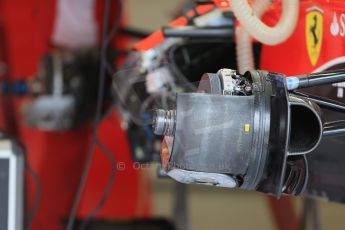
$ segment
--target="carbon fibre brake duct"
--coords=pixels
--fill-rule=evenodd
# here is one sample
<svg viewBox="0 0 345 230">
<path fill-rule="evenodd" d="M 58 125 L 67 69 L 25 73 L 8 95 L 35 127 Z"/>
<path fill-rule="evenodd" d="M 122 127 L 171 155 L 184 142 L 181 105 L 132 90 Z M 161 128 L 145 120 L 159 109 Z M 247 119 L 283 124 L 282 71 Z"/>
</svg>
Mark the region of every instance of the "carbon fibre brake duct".
<svg viewBox="0 0 345 230">
<path fill-rule="evenodd" d="M 251 71 L 241 75 L 230 69 L 222 69 L 216 74 L 205 74 L 202 78 L 196 93 L 177 93 L 176 108 L 170 111 L 156 110 L 153 125 L 154 132 L 159 135 L 165 135 L 164 146 L 161 153 L 164 167 L 168 175 L 180 182 L 205 184 L 224 187 L 236 187 L 269 193 L 278 197 L 282 194 L 300 195 L 305 191 L 308 180 L 308 161 L 306 156 L 318 146 L 323 136 L 341 135 L 345 133 L 341 122 L 324 123 L 320 107 L 326 107 L 336 109 L 345 112 L 345 105 L 322 99 L 318 99 L 291 91 L 303 87 L 345 81 L 345 71 L 331 72 L 287 78 L 282 74 L 263 71 Z"/>
</svg>

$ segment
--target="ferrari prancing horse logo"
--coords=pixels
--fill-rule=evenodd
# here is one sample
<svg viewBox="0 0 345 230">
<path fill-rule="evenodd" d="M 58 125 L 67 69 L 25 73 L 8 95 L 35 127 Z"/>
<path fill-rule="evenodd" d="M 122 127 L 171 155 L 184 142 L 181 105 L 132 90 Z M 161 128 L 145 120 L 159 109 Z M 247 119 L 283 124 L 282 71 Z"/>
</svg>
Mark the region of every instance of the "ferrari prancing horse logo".
<svg viewBox="0 0 345 230">
<path fill-rule="evenodd" d="M 322 13 L 323 13 L 321 9 L 315 6 L 308 9 L 307 8 L 306 21 L 306 42 L 308 54 L 310 61 L 313 66 L 315 66 L 318 60 L 320 54 L 322 42 L 323 34 L 323 17 Z"/>
</svg>

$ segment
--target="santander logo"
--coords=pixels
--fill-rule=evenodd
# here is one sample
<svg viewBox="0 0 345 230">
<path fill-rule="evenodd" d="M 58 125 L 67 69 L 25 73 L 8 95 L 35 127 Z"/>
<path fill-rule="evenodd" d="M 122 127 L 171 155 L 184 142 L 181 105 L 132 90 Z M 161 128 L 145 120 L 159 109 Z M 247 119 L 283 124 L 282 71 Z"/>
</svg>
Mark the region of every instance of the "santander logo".
<svg viewBox="0 0 345 230">
<path fill-rule="evenodd" d="M 335 13 L 334 12 L 332 22 L 330 26 L 330 31 L 333 36 L 338 36 L 345 37 L 345 13 L 340 14 L 339 18 L 338 15 Z"/>
<path fill-rule="evenodd" d="M 334 13 L 333 18 L 333 20 L 330 27 L 331 34 L 334 36 L 337 36 L 339 33 L 340 27 L 337 19 L 337 15 L 338 14 Z"/>
</svg>

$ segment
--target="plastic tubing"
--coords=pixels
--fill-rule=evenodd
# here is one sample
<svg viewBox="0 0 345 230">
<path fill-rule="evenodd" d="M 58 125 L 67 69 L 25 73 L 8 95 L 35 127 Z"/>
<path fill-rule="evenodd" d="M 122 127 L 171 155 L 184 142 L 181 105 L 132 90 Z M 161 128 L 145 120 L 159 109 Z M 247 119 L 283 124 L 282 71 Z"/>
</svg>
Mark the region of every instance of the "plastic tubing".
<svg viewBox="0 0 345 230">
<path fill-rule="evenodd" d="M 236 30 L 236 44 L 237 64 L 239 73 L 244 74 L 244 72 L 248 71 L 249 70 L 253 70 L 255 67 L 254 56 L 252 46 L 251 36 L 246 29 L 239 25 Z M 271 3 L 271 1 L 269 0 L 256 0 L 253 4 L 253 5 L 252 9 L 259 19 L 261 17 Z"/>
<path fill-rule="evenodd" d="M 292 33 L 296 25 L 299 11 L 299 0 L 282 0 L 282 14 L 280 19 L 276 26 L 270 27 L 264 24 L 253 11 L 246 0 L 228 0 L 231 2 L 231 6 L 235 15 L 240 22 L 240 23 L 249 33 L 253 37 L 264 44 L 269 45 L 276 45 L 286 40 Z"/>
</svg>

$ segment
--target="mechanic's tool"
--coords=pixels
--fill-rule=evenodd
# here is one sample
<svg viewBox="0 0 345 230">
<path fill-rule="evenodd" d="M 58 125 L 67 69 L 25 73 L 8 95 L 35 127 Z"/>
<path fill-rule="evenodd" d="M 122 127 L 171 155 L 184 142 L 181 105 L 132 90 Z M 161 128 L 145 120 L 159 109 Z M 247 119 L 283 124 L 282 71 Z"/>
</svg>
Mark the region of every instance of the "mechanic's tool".
<svg viewBox="0 0 345 230">
<path fill-rule="evenodd" d="M 282 74 L 263 71 L 251 71 L 241 75 L 230 69 L 222 69 L 216 74 L 206 74 L 202 77 L 197 93 L 177 93 L 176 109 L 167 111 L 161 110 L 156 110 L 153 124 L 155 134 L 164 135 L 168 151 L 164 166 L 168 175 L 178 181 L 186 183 L 199 183 L 225 187 L 238 187 L 244 189 L 252 189 L 273 194 L 279 197 L 282 193 L 298 195 L 304 192 L 308 178 L 308 163 L 305 156 L 315 149 L 321 141 L 322 136 L 344 135 L 344 122 L 324 123 L 319 103 L 322 108 L 326 102 L 319 98 L 313 101 L 308 99 L 308 96 L 288 91 L 289 80 Z M 317 76 L 326 76 L 324 83 L 330 83 L 334 73 L 322 73 Z M 339 103 L 333 104 L 328 99 L 327 106 L 339 110 Z M 338 82 L 340 78 L 334 77 L 334 81 Z M 316 75 L 308 79 L 316 79 Z"/>
<path fill-rule="evenodd" d="M 23 116 L 26 123 L 31 127 L 47 131 L 58 131 L 72 129 L 88 119 L 94 115 L 93 106 L 95 103 L 97 91 L 96 87 L 98 80 L 95 76 L 99 68 L 97 51 L 89 51 L 70 53 L 55 52 L 44 57 L 41 64 L 38 72 L 33 80 L 27 86 L 29 93 L 33 95 L 33 100 L 23 105 Z M 109 94 L 109 87 L 105 92 Z"/>
</svg>

